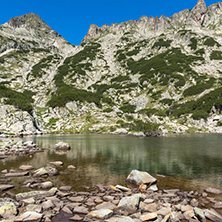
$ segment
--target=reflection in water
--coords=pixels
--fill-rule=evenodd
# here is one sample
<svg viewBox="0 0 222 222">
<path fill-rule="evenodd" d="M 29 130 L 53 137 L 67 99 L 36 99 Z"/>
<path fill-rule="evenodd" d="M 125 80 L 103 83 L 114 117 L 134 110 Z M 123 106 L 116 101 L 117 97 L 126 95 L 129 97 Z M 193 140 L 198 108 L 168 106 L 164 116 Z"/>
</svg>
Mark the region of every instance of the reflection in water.
<svg viewBox="0 0 222 222">
<path fill-rule="evenodd" d="M 33 158 L 27 157 L 18 158 L 13 157 L 3 161 L 3 166 L 0 166 L 0 170 L 7 168 L 16 168 L 22 164 L 30 164 L 36 167 L 46 166 L 49 161 L 61 160 L 65 163 L 61 170 L 65 171 L 69 175 L 63 174 L 53 179 L 58 186 L 66 184 L 76 185 L 74 187 L 93 186 L 98 183 L 107 184 L 115 184 L 120 183 L 124 185 L 124 181 L 126 177 L 132 169 L 136 169 L 149 172 L 153 175 L 157 174 L 161 174 L 178 178 L 184 183 L 184 179 L 190 179 L 193 181 L 204 181 L 213 184 L 218 187 L 222 186 L 222 149 L 221 145 L 222 139 L 222 135 L 188 135 L 172 136 L 164 138 L 141 138 L 125 136 L 99 135 L 48 135 L 46 136 L 28 137 L 24 138 L 25 141 L 32 140 L 41 147 L 48 149 L 43 153 L 36 154 Z M 69 152 L 59 153 L 54 150 L 54 144 L 60 141 L 68 142 L 72 148 Z M 66 171 L 66 168 L 69 164 L 75 165 L 78 168 L 73 172 Z"/>
</svg>

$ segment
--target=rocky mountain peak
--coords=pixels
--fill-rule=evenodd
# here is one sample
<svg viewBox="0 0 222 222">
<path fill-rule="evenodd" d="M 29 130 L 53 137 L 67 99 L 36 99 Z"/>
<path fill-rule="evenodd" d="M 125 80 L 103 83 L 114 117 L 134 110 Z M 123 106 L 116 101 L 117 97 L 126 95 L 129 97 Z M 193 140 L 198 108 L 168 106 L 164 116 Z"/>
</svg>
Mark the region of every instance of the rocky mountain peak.
<svg viewBox="0 0 222 222">
<path fill-rule="evenodd" d="M 206 4 L 204 0 L 198 0 L 197 4 L 196 5 L 192 10 L 192 11 L 196 11 L 202 14 L 206 12 L 207 9 Z"/>
<path fill-rule="evenodd" d="M 33 13 L 28 13 L 30 14 L 21 15 L 23 16 L 14 17 L 8 22 L 6 23 L 10 26 L 14 28 L 17 28 L 25 26 L 27 28 L 36 29 L 40 29 L 51 30 L 51 29 L 37 14 Z"/>
</svg>

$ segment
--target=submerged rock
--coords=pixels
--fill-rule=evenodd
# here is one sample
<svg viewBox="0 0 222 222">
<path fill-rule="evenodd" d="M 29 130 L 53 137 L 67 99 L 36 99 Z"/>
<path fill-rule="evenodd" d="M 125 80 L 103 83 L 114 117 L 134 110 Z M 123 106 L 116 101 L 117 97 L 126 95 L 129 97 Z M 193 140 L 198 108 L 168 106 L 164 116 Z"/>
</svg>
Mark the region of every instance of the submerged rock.
<svg viewBox="0 0 222 222">
<path fill-rule="evenodd" d="M 39 175 L 39 177 L 45 175 L 52 176 L 57 175 L 59 174 L 56 168 L 50 167 L 43 167 L 38 169 L 36 170 L 35 170 L 33 175 L 34 177 L 38 177 Z"/>
<path fill-rule="evenodd" d="M 33 166 L 29 165 L 22 165 L 18 168 L 21 170 L 26 171 L 32 170 L 35 168 Z"/>
<path fill-rule="evenodd" d="M 64 163 L 61 161 L 55 161 L 53 162 L 49 162 L 49 164 L 56 166 L 62 166 Z"/>
<path fill-rule="evenodd" d="M 139 186 L 139 185 L 144 184 L 149 184 L 149 185 L 153 184 L 157 182 L 157 180 L 149 174 L 149 173 L 136 170 L 132 170 L 130 174 L 128 176 L 126 180 L 128 182 L 134 183 L 135 184 Z"/>
<path fill-rule="evenodd" d="M 9 185 L 5 184 L 1 184 L 0 187 L 0 191 L 3 191 L 14 188 L 16 186 L 12 185 L 7 184 Z"/>
<path fill-rule="evenodd" d="M 206 192 L 214 194 L 222 194 L 222 191 L 221 190 L 209 187 L 210 188 L 205 189 Z"/>
<path fill-rule="evenodd" d="M 66 142 L 60 142 L 56 144 L 55 145 L 55 149 L 60 150 L 70 150 L 71 149 L 70 145 Z"/>
</svg>

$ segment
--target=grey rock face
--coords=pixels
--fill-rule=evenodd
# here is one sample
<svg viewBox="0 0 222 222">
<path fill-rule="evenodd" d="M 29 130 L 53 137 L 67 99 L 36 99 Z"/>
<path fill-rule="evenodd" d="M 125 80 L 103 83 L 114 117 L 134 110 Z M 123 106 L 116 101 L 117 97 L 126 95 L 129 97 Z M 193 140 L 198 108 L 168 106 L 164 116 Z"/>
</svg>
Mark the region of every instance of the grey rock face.
<svg viewBox="0 0 222 222">
<path fill-rule="evenodd" d="M 8 22 L 0 26 L 0 72 L 2 77 L 0 81 L 8 90 L 12 90 L 20 95 L 29 95 L 32 107 L 31 111 L 23 110 L 18 104 L 10 105 L 6 104 L 7 98 L 0 98 L 0 136 L 13 135 L 41 134 L 51 132 L 61 133 L 103 132 L 115 134 L 128 134 L 136 136 L 159 136 L 173 132 L 187 132 L 191 130 L 209 132 L 222 132 L 221 118 L 213 118 L 222 111 L 219 105 L 207 111 L 208 116 L 206 121 L 202 118 L 193 119 L 193 112 L 187 114 L 186 120 L 183 116 L 170 118 L 175 106 L 185 104 L 188 98 L 184 95 L 193 88 L 197 87 L 200 80 L 205 84 L 204 91 L 190 96 L 191 100 L 195 100 L 215 90 L 219 86 L 221 71 L 220 58 L 213 59 L 220 55 L 222 39 L 220 33 L 222 29 L 222 3 L 216 3 L 207 7 L 203 0 L 199 0 L 192 10 L 186 9 L 171 16 L 151 17 L 143 16 L 138 21 L 134 20 L 99 27 L 95 24 L 90 26 L 88 33 L 80 46 L 74 46 L 70 44 L 48 26 L 39 16 L 32 13 L 13 18 Z M 171 60 L 172 55 L 176 59 L 183 58 L 175 64 Z M 68 96 L 63 94 L 64 87 L 68 89 Z M 209 87 L 209 80 L 215 79 L 213 84 Z M 157 60 L 158 66 L 154 67 Z M 172 70 L 170 75 L 168 70 Z"/>
</svg>

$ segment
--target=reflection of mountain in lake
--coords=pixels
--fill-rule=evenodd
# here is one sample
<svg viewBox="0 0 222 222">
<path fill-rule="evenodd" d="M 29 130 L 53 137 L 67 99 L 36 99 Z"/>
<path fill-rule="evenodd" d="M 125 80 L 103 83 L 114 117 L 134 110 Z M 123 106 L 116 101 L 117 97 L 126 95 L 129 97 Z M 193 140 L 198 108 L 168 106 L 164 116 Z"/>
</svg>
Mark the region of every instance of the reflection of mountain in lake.
<svg viewBox="0 0 222 222">
<path fill-rule="evenodd" d="M 36 157 L 31 162 L 43 165 L 49 161 L 57 160 L 61 160 L 67 163 L 74 164 L 78 168 L 82 168 L 82 173 L 88 177 L 96 178 L 99 174 L 103 177 L 109 175 L 116 175 L 125 176 L 133 169 L 137 169 L 147 171 L 153 174 L 157 173 L 161 174 L 181 177 L 207 180 L 211 180 L 220 186 L 222 183 L 222 153 L 219 145 L 221 142 L 221 135 L 189 135 L 173 136 L 166 138 L 143 138 L 119 136 L 101 135 L 64 135 L 60 136 L 45 136 L 32 138 L 40 147 L 49 148 L 49 151 Z M 59 141 L 65 141 L 71 144 L 72 150 L 66 153 L 55 153 L 53 146 Z M 29 137 L 24 139 L 30 140 Z"/>
</svg>

